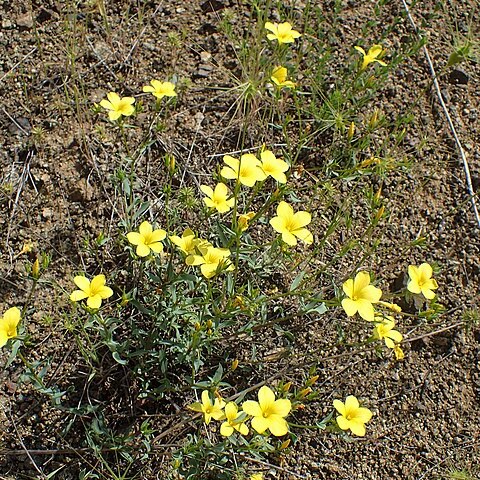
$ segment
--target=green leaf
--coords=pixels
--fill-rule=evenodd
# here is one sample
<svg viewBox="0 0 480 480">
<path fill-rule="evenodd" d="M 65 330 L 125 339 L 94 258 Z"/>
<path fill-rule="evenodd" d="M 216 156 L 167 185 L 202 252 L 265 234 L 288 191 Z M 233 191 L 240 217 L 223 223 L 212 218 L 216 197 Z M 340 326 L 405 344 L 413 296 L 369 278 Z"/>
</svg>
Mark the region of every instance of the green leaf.
<svg viewBox="0 0 480 480">
<path fill-rule="evenodd" d="M 290 292 L 294 291 L 298 288 L 302 281 L 306 273 L 307 272 L 303 271 L 299 273 L 292 283 L 289 290 Z"/>
<path fill-rule="evenodd" d="M 128 360 L 122 360 L 118 352 L 114 351 L 116 352 L 112 352 L 112 356 L 116 362 L 122 365 L 126 365 L 128 362 Z"/>
</svg>

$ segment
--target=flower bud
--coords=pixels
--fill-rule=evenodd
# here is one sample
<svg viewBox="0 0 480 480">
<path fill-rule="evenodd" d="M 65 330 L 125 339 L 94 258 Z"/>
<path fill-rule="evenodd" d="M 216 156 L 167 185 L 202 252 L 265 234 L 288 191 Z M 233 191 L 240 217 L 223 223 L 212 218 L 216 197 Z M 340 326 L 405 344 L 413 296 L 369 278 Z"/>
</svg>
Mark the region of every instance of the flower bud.
<svg viewBox="0 0 480 480">
<path fill-rule="evenodd" d="M 351 123 L 348 130 L 347 134 L 347 138 L 350 142 L 351 141 L 355 132 L 355 126 L 354 122 L 351 122 Z"/>
<path fill-rule="evenodd" d="M 369 121 L 368 126 L 371 129 L 373 129 L 378 125 L 379 111 L 378 109 L 375 109 Z"/>
<path fill-rule="evenodd" d="M 34 279 L 39 279 L 40 267 L 38 256 L 37 258 L 34 263 L 33 262 L 31 273 L 32 271 L 32 277 L 33 275 Z"/>
<path fill-rule="evenodd" d="M 379 221 L 382 217 L 385 211 L 385 207 L 382 205 L 377 212 L 377 214 L 375 216 L 375 221 Z"/>
<path fill-rule="evenodd" d="M 290 443 L 291 443 L 291 439 L 290 438 L 288 439 L 283 442 L 282 443 L 279 448 L 279 450 L 283 450 L 289 447 Z"/>
<path fill-rule="evenodd" d="M 238 359 L 234 359 L 236 360 L 233 360 L 230 368 L 232 372 L 236 370 L 239 364 L 239 363 Z"/>
<path fill-rule="evenodd" d="M 283 386 L 283 390 L 284 392 L 288 392 L 290 390 L 292 383 L 292 382 L 288 381 L 290 382 L 285 383 Z"/>
<path fill-rule="evenodd" d="M 309 387 L 302 389 L 299 393 L 299 398 L 304 398 L 312 392 L 312 389 Z"/>
<path fill-rule="evenodd" d="M 169 174 L 173 176 L 175 172 L 175 168 L 176 164 L 175 157 L 172 155 L 174 154 L 166 154 L 165 157 L 165 163 Z"/>
</svg>

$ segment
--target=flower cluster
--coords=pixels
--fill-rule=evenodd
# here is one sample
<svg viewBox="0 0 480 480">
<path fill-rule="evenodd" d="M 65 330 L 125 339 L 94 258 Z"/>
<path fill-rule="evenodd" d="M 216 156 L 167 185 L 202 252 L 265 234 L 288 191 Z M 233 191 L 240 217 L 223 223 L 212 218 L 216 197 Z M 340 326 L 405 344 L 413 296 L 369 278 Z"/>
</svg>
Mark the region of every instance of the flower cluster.
<svg viewBox="0 0 480 480">
<path fill-rule="evenodd" d="M 346 313 L 350 317 L 358 313 L 364 320 L 374 323 L 373 338 L 384 341 L 387 348 L 392 349 L 397 360 L 404 359 L 404 353 L 400 347 L 403 337 L 401 333 L 395 329 L 395 320 L 393 316 L 376 310 L 374 305 L 381 306 L 394 313 L 400 313 L 401 309 L 398 305 L 380 300 L 382 293 L 380 289 L 370 284 L 370 276 L 368 272 L 360 271 L 355 277 L 344 282 L 342 287 L 346 296 L 341 303 Z M 416 295 L 422 295 L 429 301 L 435 297 L 434 290 L 438 288 L 436 280 L 432 278 L 433 268 L 427 263 L 423 263 L 418 267 L 412 265 L 408 266 L 409 279 L 407 290 Z"/>
<path fill-rule="evenodd" d="M 342 287 L 346 297 L 341 301 L 342 306 L 349 317 L 354 316 L 357 312 L 364 320 L 375 323 L 373 334 L 374 338 L 385 341 L 387 348 L 393 349 L 397 360 L 403 359 L 404 355 L 402 350 L 399 345 L 403 339 L 401 333 L 393 329 L 395 325 L 393 316 L 380 314 L 375 311 L 374 304 L 378 304 L 383 306 L 390 310 L 397 311 L 397 312 L 402 310 L 395 304 L 380 301 L 382 294 L 382 290 L 370 284 L 370 273 L 361 270 L 355 277 L 344 282 Z"/>
<path fill-rule="evenodd" d="M 20 321 L 21 315 L 20 311 L 17 307 L 13 307 L 8 309 L 0 319 L 0 347 L 2 347 L 6 344 L 8 340 L 17 336 L 17 327 Z"/>
<path fill-rule="evenodd" d="M 187 407 L 194 411 L 202 413 L 206 424 L 210 424 L 211 419 L 224 422 L 220 425 L 220 434 L 227 437 L 236 432 L 247 436 L 250 430 L 246 423 L 249 418 L 251 421 L 251 426 L 257 433 L 262 434 L 268 430 L 274 436 L 282 436 L 288 433 L 288 425 L 285 419 L 291 411 L 291 402 L 287 399 L 275 399 L 275 394 L 268 386 L 262 386 L 258 393 L 258 401 L 248 400 L 241 405 L 241 411 L 235 402 L 225 403 L 218 395 L 213 404 L 208 391 L 202 391 L 202 402 L 196 402 Z"/>
<path fill-rule="evenodd" d="M 115 121 L 121 119 L 121 117 L 127 117 L 133 115 L 135 112 L 134 102 L 136 101 L 134 97 L 121 97 L 115 92 L 109 92 L 107 95 L 107 99 L 103 99 L 100 103 L 100 106 L 106 109 L 110 120 Z M 143 87 L 143 92 L 150 93 L 159 101 L 165 97 L 174 97 L 177 95 L 175 91 L 175 84 L 168 82 L 161 82 L 157 80 L 152 80 L 149 85 Z"/>
</svg>

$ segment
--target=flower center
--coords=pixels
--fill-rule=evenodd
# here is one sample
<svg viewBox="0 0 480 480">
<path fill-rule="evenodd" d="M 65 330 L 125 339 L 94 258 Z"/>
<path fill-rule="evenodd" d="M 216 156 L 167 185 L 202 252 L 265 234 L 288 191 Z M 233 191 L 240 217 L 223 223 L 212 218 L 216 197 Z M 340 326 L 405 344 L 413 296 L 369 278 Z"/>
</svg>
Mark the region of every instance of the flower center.
<svg viewBox="0 0 480 480">
<path fill-rule="evenodd" d="M 145 245 L 150 245 L 148 244 L 152 243 L 152 235 L 150 234 L 146 234 L 144 235 L 143 236 L 143 240 Z"/>
</svg>

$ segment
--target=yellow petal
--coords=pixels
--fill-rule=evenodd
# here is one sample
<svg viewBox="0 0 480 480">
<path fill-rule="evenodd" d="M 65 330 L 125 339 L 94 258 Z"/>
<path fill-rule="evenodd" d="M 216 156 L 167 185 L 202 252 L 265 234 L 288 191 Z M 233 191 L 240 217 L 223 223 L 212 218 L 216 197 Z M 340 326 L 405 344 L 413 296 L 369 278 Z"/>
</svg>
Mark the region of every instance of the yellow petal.
<svg viewBox="0 0 480 480">
<path fill-rule="evenodd" d="M 359 299 L 356 303 L 357 303 L 358 312 L 361 317 L 367 321 L 373 322 L 374 320 L 374 308 L 371 302 L 368 301 L 363 299 Z"/>
<path fill-rule="evenodd" d="M 291 410 L 291 404 L 290 400 L 286 399 L 279 399 L 275 401 L 271 410 L 272 413 L 281 417 L 286 417 L 289 413 Z"/>
<path fill-rule="evenodd" d="M 349 317 L 353 316 L 357 313 L 358 309 L 358 307 L 357 302 L 349 298 L 347 298 L 342 300 L 341 304 L 346 313 Z"/>
<path fill-rule="evenodd" d="M 152 225 L 147 221 L 145 221 L 141 223 L 139 227 L 139 234 L 145 237 L 151 234 L 152 232 Z"/>
<path fill-rule="evenodd" d="M 367 423 L 371 419 L 373 414 L 372 413 L 368 408 L 367 408 L 362 407 L 358 408 L 355 414 L 355 419 L 363 423 Z"/>
<path fill-rule="evenodd" d="M 269 222 L 270 224 L 274 229 L 276 231 L 279 233 L 283 233 L 287 231 L 285 225 L 285 220 L 278 216 L 277 217 L 273 217 Z"/>
<path fill-rule="evenodd" d="M 270 422 L 268 428 L 272 434 L 272 435 L 277 436 L 282 436 L 288 433 L 288 425 L 286 421 L 281 416 L 275 415 L 270 415 L 269 418 Z"/>
<path fill-rule="evenodd" d="M 278 32 L 277 31 L 277 25 L 270 22 L 266 22 L 265 25 L 265 29 L 266 29 L 274 33 Z"/>
<path fill-rule="evenodd" d="M 345 406 L 343 402 L 337 399 L 336 398 L 333 402 L 333 405 L 334 407 L 340 415 L 344 416 L 345 414 Z"/>
<path fill-rule="evenodd" d="M 416 280 L 411 280 L 407 285 L 407 290 L 415 294 L 420 294 L 422 290 L 421 289 L 419 285 L 417 280 L 415 279 Z"/>
<path fill-rule="evenodd" d="M 368 272 L 363 271 L 359 272 L 358 272 L 355 278 L 354 283 L 354 289 L 356 293 L 357 294 L 367 286 L 370 284 L 370 275 Z"/>
<path fill-rule="evenodd" d="M 346 397 L 345 406 L 346 413 L 357 410 L 359 408 L 359 404 L 358 400 L 355 396 L 351 395 L 350 395 Z"/>
<path fill-rule="evenodd" d="M 254 416 L 252 417 L 262 416 L 263 414 L 262 410 L 258 402 L 250 400 L 246 400 L 242 405 L 242 410 L 249 415 Z"/>
<path fill-rule="evenodd" d="M 221 424 L 220 429 L 220 434 L 223 436 L 227 437 L 231 436 L 234 432 L 234 428 L 227 422 L 225 422 Z"/>
<path fill-rule="evenodd" d="M 336 419 L 338 425 L 340 429 L 344 430 L 348 430 L 350 427 L 350 421 L 348 420 L 343 416 L 337 416 Z"/>
<path fill-rule="evenodd" d="M 112 296 L 113 294 L 113 290 L 109 287 L 105 286 L 99 290 L 98 293 L 102 299 L 106 299 Z"/>
<path fill-rule="evenodd" d="M 361 298 L 368 301 L 372 303 L 377 303 L 380 299 L 382 295 L 382 290 L 372 285 L 368 285 L 360 291 L 358 291 L 357 295 L 361 296 Z"/>
<path fill-rule="evenodd" d="M 277 215 L 280 217 L 284 219 L 288 219 L 293 217 L 294 213 L 293 208 L 287 203 L 283 201 L 281 201 L 277 207 Z"/>
<path fill-rule="evenodd" d="M 70 295 L 70 300 L 76 302 L 82 300 L 88 296 L 84 291 L 80 290 L 74 290 Z"/>
<path fill-rule="evenodd" d="M 427 288 L 423 287 L 421 291 L 425 298 L 429 300 L 434 299 L 436 295 L 433 291 Z"/>
<path fill-rule="evenodd" d="M 309 245 L 313 243 L 313 236 L 311 232 L 307 229 L 303 228 L 301 228 L 292 232 L 294 235 L 304 242 Z"/>
<path fill-rule="evenodd" d="M 214 193 L 212 188 L 206 185 L 201 185 L 200 188 L 201 191 L 211 199 L 213 197 L 213 193 Z"/>
<path fill-rule="evenodd" d="M 105 99 L 100 102 L 100 106 L 108 110 L 112 110 L 114 109 L 112 104 L 107 100 L 106 101 Z"/>
<path fill-rule="evenodd" d="M 87 300 L 87 306 L 92 309 L 96 309 L 100 308 L 102 300 L 100 295 L 98 294 L 91 297 L 90 296 Z"/>
<path fill-rule="evenodd" d="M 95 292 L 101 289 L 101 287 L 105 285 L 106 281 L 105 277 L 103 274 L 99 274 L 93 278 L 90 284 L 90 290 Z"/>
<path fill-rule="evenodd" d="M 161 229 L 157 229 L 152 232 L 149 240 L 151 244 L 154 243 L 156 243 L 162 241 L 166 238 L 167 232 Z"/>
<path fill-rule="evenodd" d="M 146 245 L 144 244 L 146 243 L 139 243 L 136 249 L 136 254 L 140 257 L 144 257 L 149 255 L 150 251 L 150 247 Z"/>
<path fill-rule="evenodd" d="M 251 422 L 252 428 L 256 430 L 257 432 L 261 434 L 262 433 L 269 428 L 270 424 L 270 422 L 268 419 L 261 416 L 257 416 L 253 418 Z"/>
<path fill-rule="evenodd" d="M 160 242 L 149 243 L 149 247 L 153 252 L 157 253 L 161 253 L 163 250 L 163 244 Z"/>
<path fill-rule="evenodd" d="M 20 321 L 21 315 L 20 309 L 17 307 L 11 307 L 5 311 L 3 318 L 3 322 L 16 327 Z"/>
<path fill-rule="evenodd" d="M 238 411 L 237 406 L 234 402 L 229 402 L 225 407 L 225 415 L 228 421 L 232 421 L 233 422 L 237 416 Z"/>
<path fill-rule="evenodd" d="M 134 245 L 137 245 L 143 241 L 143 236 L 142 236 L 137 232 L 131 232 L 127 233 L 127 238 L 130 243 Z"/>
<path fill-rule="evenodd" d="M 427 263 L 422 263 L 418 268 L 418 272 L 420 276 L 421 276 L 425 279 L 428 279 L 432 277 L 433 273 L 432 267 Z"/>
<path fill-rule="evenodd" d="M 282 240 L 286 243 L 291 246 L 295 246 L 297 245 L 297 241 L 295 236 L 292 233 L 288 232 L 283 232 L 282 235 Z"/>
<path fill-rule="evenodd" d="M 352 298 L 354 294 L 354 280 L 352 279 L 348 279 L 343 283 L 342 288 L 344 292 L 348 297 Z"/>
<path fill-rule="evenodd" d="M 84 276 L 80 276 L 80 275 L 74 277 L 74 282 L 77 287 L 86 292 L 88 292 L 90 288 L 90 281 Z"/>
<path fill-rule="evenodd" d="M 120 98 L 119 95 L 114 92 L 109 92 L 107 95 L 108 100 L 109 100 L 114 107 L 120 102 Z"/>
<path fill-rule="evenodd" d="M 364 56 L 366 56 L 366 52 L 365 51 L 362 47 L 358 46 L 354 46 L 354 49 L 361 53 Z"/>
<path fill-rule="evenodd" d="M 273 391 L 267 386 L 263 385 L 260 389 L 258 393 L 259 404 L 263 412 L 264 412 L 271 409 L 272 408 L 275 401 L 275 395 Z"/>
<path fill-rule="evenodd" d="M 356 420 L 351 420 L 349 423 L 350 430 L 351 430 L 353 434 L 361 437 L 365 436 L 366 432 L 365 426 L 364 423 L 355 421 Z"/>
<path fill-rule="evenodd" d="M 295 230 L 304 227 L 310 223 L 311 221 L 311 215 L 309 212 L 303 211 L 299 211 L 294 214 L 293 217 L 294 222 L 295 226 Z"/>
</svg>

